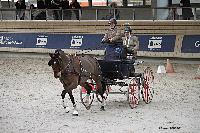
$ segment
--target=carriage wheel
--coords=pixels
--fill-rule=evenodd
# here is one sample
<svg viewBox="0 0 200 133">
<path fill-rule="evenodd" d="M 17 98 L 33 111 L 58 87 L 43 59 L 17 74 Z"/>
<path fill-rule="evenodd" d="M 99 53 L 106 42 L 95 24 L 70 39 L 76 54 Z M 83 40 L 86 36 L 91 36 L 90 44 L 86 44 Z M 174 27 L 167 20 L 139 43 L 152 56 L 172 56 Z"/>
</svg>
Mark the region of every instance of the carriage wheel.
<svg viewBox="0 0 200 133">
<path fill-rule="evenodd" d="M 91 107 L 92 103 L 94 99 L 94 93 L 96 89 L 96 86 L 94 81 L 92 79 L 92 83 L 89 83 L 89 84 L 92 88 L 92 90 L 90 94 L 87 94 L 87 90 L 82 86 L 81 88 L 80 95 L 81 101 L 82 103 L 86 108 L 88 111 Z"/>
<path fill-rule="evenodd" d="M 106 100 L 110 91 L 111 91 L 111 86 L 109 84 L 107 87 L 106 85 L 106 90 L 104 94 L 103 95 L 105 99 Z M 96 96 L 98 101 L 102 103 L 102 96 L 101 98 L 100 94 L 96 93 L 98 94 Z"/>
<path fill-rule="evenodd" d="M 142 87 L 143 85 L 142 93 L 143 101 L 147 104 L 151 102 L 153 98 L 154 91 L 153 89 L 153 85 L 154 77 L 152 69 L 149 67 L 147 67 L 144 71 L 143 80 Z"/>
<path fill-rule="evenodd" d="M 139 94 L 140 96 L 139 91 L 139 87 L 137 82 L 136 79 L 133 79 L 129 85 L 128 89 L 128 93 L 127 97 L 129 102 L 129 104 L 132 109 L 136 107 L 137 107 L 138 103 L 139 105 L 139 98 L 140 98 Z"/>
</svg>

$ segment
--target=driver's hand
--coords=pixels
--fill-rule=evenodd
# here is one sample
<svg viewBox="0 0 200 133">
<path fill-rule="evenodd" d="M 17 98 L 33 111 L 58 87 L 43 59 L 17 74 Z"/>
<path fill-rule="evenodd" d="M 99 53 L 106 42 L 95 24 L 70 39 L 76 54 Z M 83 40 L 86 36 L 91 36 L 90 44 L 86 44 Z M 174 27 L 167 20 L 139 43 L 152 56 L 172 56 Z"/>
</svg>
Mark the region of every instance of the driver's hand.
<svg viewBox="0 0 200 133">
<path fill-rule="evenodd" d="M 100 42 L 102 43 L 105 44 L 103 43 L 108 43 L 110 41 L 105 39 L 104 39 Z"/>
<path fill-rule="evenodd" d="M 105 42 L 105 40 L 103 40 L 100 42 L 104 44 Z"/>
</svg>

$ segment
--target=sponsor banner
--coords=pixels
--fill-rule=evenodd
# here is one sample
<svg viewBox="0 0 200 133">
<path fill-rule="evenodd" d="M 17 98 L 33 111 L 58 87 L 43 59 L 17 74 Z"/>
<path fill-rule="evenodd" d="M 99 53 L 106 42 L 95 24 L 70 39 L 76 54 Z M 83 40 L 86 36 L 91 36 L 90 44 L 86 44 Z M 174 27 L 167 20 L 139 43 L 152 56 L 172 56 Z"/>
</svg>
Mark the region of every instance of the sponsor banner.
<svg viewBox="0 0 200 133">
<path fill-rule="evenodd" d="M 0 47 L 6 47 L 27 48 L 38 48 L 59 49 L 68 49 L 89 50 L 101 50 L 105 49 L 106 45 L 101 43 L 101 39 L 103 38 L 103 34 L 58 34 L 50 33 L 52 34 L 40 33 L 3 33 L 5 34 L 0 34 Z M 162 52 L 173 52 L 174 50 L 175 43 L 176 37 L 175 35 L 140 35 L 138 36 L 140 44 L 139 47 L 139 51 Z"/>
<path fill-rule="evenodd" d="M 184 53 L 200 53 L 200 35 L 185 35 L 182 42 L 181 52 Z"/>
<path fill-rule="evenodd" d="M 138 35 L 139 43 L 140 43 L 139 47 L 139 51 L 143 51 L 158 52 L 174 52 L 175 43 L 176 37 L 176 35 Z"/>
<path fill-rule="evenodd" d="M 103 35 L 97 34 L 53 34 L 31 33 L 7 33 L 3 34 L 0 34 L 0 47 L 7 47 L 26 48 L 40 48 L 59 49 L 79 49 L 83 50 L 88 49 L 96 50 L 104 49 L 105 47 L 101 42 Z"/>
</svg>

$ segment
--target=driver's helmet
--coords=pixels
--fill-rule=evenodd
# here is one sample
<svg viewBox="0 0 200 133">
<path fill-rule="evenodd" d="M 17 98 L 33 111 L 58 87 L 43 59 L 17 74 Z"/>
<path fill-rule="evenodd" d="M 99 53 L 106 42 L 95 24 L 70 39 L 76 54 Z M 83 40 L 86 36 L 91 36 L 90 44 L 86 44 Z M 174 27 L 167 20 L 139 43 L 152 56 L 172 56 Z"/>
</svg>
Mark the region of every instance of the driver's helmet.
<svg viewBox="0 0 200 133">
<path fill-rule="evenodd" d="M 108 24 L 114 23 L 116 26 L 117 22 L 115 18 L 111 18 L 108 23 L 110 23 Z"/>
<path fill-rule="evenodd" d="M 127 26 L 124 28 L 124 33 L 131 33 L 132 31 L 131 27 Z"/>
</svg>

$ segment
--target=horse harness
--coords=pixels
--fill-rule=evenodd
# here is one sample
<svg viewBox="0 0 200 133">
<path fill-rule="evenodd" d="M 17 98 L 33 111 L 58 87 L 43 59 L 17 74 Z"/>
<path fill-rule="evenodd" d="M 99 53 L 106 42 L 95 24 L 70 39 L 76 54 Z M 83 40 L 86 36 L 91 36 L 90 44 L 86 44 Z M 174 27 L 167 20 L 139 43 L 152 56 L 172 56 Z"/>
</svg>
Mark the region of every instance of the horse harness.
<svg viewBox="0 0 200 133">
<path fill-rule="evenodd" d="M 79 65 L 80 65 L 80 67 L 79 71 L 76 71 L 75 66 L 75 62 L 74 64 L 75 60 L 73 59 L 75 59 L 74 56 L 73 56 L 69 56 L 69 61 L 67 65 L 62 69 L 61 70 L 61 75 L 66 76 L 64 75 L 73 74 L 79 76 L 78 80 L 78 84 L 80 83 L 81 79 L 81 77 L 87 77 L 91 78 L 92 75 L 98 76 L 94 74 L 90 72 L 89 72 L 85 69 L 84 68 L 79 57 L 77 56 L 75 56 L 76 57 L 77 57 Z M 63 62 L 60 58 L 60 62 L 63 63 Z"/>
</svg>

